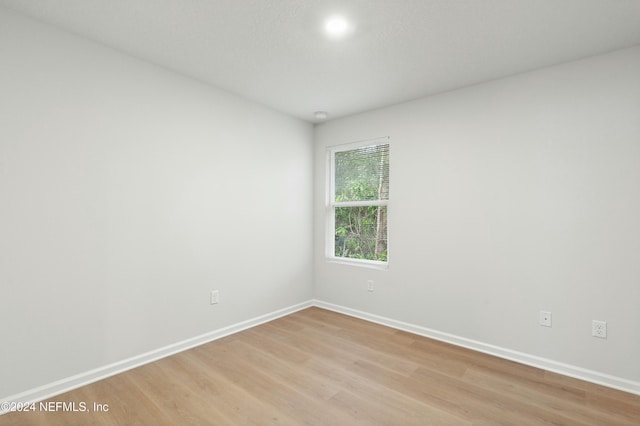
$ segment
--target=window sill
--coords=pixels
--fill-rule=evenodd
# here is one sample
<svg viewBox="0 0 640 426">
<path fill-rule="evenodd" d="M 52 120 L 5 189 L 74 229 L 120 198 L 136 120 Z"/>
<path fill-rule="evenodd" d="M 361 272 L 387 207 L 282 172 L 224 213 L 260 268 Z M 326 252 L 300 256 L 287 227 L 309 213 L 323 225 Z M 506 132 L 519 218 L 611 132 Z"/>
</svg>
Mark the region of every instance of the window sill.
<svg viewBox="0 0 640 426">
<path fill-rule="evenodd" d="M 370 260 L 356 259 L 349 258 L 327 257 L 326 260 L 329 263 L 340 264 L 359 267 L 382 270 L 388 270 L 388 262 L 383 262 Z"/>
</svg>

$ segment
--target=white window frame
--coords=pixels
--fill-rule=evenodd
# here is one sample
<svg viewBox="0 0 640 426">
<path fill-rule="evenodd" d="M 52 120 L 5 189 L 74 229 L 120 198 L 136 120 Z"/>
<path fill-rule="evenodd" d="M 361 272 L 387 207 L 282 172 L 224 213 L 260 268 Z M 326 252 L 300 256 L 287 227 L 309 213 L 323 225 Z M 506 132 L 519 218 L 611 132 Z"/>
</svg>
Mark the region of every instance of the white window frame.
<svg viewBox="0 0 640 426">
<path fill-rule="evenodd" d="M 369 139 L 351 143 L 331 146 L 327 147 L 326 192 L 326 232 L 325 239 L 326 257 L 327 261 L 331 262 L 378 269 L 388 269 L 389 262 L 390 242 L 390 234 L 389 219 L 390 215 L 389 200 L 354 201 L 338 202 L 334 201 L 335 195 L 335 154 L 338 152 L 347 151 L 369 146 L 388 144 L 391 151 L 390 138 L 388 136 L 373 139 Z M 335 207 L 359 207 L 362 206 L 387 206 L 387 261 L 381 261 L 343 257 L 339 257 L 335 256 Z M 389 199 L 391 196 L 391 191 L 389 191 Z"/>
</svg>

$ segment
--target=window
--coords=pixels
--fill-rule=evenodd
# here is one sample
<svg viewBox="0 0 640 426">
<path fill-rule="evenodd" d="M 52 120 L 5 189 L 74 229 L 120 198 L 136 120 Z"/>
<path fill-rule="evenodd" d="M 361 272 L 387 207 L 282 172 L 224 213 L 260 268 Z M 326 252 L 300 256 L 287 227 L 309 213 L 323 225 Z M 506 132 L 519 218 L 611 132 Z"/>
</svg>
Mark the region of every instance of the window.
<svg viewBox="0 0 640 426">
<path fill-rule="evenodd" d="M 327 254 L 329 258 L 381 265 L 385 265 L 388 260 L 388 229 L 387 224 L 389 193 L 389 145 L 388 138 L 384 138 L 355 144 L 331 147 L 328 156 L 329 160 L 330 180 L 328 197 L 328 219 Z"/>
</svg>

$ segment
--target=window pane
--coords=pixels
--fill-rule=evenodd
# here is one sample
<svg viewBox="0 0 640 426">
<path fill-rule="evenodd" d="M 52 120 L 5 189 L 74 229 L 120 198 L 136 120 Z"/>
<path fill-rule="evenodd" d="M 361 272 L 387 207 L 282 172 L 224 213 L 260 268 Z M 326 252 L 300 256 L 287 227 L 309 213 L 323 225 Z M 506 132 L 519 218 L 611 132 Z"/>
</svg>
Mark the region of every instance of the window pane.
<svg viewBox="0 0 640 426">
<path fill-rule="evenodd" d="M 387 261 L 387 206 L 363 206 L 361 207 L 335 207 L 335 257 L 342 257 L 383 261 Z"/>
<path fill-rule="evenodd" d="M 387 200 L 389 191 L 389 144 L 382 144 L 345 151 L 335 152 L 335 202 L 348 201 Z"/>
</svg>

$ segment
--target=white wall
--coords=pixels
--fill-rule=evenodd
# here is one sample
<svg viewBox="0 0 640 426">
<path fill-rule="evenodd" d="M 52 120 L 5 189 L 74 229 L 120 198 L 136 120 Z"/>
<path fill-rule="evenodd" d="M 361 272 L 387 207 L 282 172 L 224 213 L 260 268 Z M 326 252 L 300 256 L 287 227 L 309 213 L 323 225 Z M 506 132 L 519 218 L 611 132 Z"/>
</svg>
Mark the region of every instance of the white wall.
<svg viewBox="0 0 640 426">
<path fill-rule="evenodd" d="M 18 16 L 0 7 L 0 397 L 11 395 L 311 299 L 312 295 L 312 125 L 297 120 L 79 38 Z M 221 304 L 209 305 L 209 291 L 220 289 Z"/>
<path fill-rule="evenodd" d="M 640 47 L 507 78 L 322 124 L 316 127 L 315 222 L 315 298 L 325 302 L 510 350 L 631 381 L 640 382 L 640 158 Z M 391 137 L 390 263 L 387 272 L 326 262 L 324 258 L 324 215 L 325 151 L 327 146 L 382 136 Z M 591 319 L 607 320 L 609 335 L 607 341 L 591 337 Z M 538 326 L 538 310 L 553 311 L 553 328 Z M 366 279 L 375 280 L 375 292 L 366 292 Z"/>
</svg>

